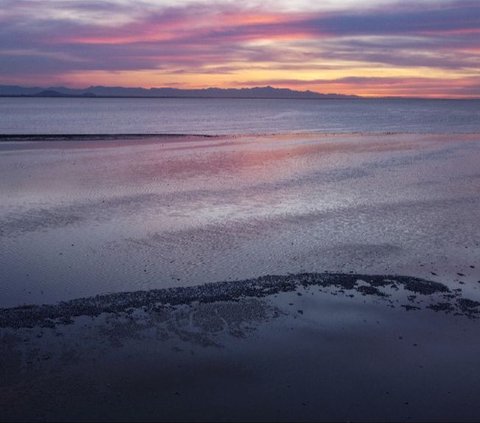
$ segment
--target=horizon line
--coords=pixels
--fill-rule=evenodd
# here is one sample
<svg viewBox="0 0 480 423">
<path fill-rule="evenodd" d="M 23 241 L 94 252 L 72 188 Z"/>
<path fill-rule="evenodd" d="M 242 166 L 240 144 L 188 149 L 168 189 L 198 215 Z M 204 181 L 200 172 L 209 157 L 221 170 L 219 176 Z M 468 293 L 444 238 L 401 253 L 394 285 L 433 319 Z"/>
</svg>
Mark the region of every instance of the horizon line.
<svg viewBox="0 0 480 423">
<path fill-rule="evenodd" d="M 293 93 L 306 94 L 312 94 L 320 96 L 333 96 L 329 98 L 295 97 L 247 96 L 243 97 L 229 96 L 207 96 L 209 97 L 190 95 L 186 96 L 164 95 L 153 96 L 131 95 L 110 95 L 104 94 L 98 95 L 91 92 L 91 95 L 58 93 L 59 95 L 45 93 L 44 95 L 40 95 L 42 92 L 34 94 L 0 94 L 1 98 L 16 98 L 20 97 L 31 98 L 117 98 L 143 98 L 148 99 L 171 98 L 226 99 L 277 99 L 300 100 L 344 100 L 367 99 L 393 99 L 426 100 L 480 100 L 480 97 L 457 97 L 435 96 L 421 96 L 399 95 L 389 96 L 363 95 L 351 93 L 346 94 L 338 93 L 328 93 L 309 90 L 297 90 L 286 87 L 280 87 L 269 85 L 261 85 L 241 87 L 222 87 L 210 86 L 202 88 L 183 88 L 167 86 L 144 87 L 140 86 L 98 85 L 92 85 L 82 88 L 65 85 L 47 86 L 20 85 L 14 84 L 0 84 L 0 87 L 16 87 L 26 89 L 39 89 L 45 91 L 59 89 L 64 89 L 82 91 L 98 88 L 123 89 L 135 89 L 149 91 L 166 89 L 186 92 L 187 91 L 202 91 L 215 90 L 226 91 L 231 90 L 235 91 L 261 89 L 283 90 L 287 90 Z"/>
</svg>

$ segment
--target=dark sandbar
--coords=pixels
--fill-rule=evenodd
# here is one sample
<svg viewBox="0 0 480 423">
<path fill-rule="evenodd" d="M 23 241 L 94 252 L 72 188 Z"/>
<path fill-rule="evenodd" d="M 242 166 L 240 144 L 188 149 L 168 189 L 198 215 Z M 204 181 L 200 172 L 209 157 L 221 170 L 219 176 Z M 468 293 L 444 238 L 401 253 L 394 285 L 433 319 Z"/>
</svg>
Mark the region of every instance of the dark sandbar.
<svg viewBox="0 0 480 423">
<path fill-rule="evenodd" d="M 390 275 L 374 275 L 327 273 L 305 273 L 285 276 L 269 275 L 242 281 L 232 281 L 213 283 L 197 286 L 109 294 L 77 299 L 52 305 L 28 305 L 12 308 L 0 309 L 0 327 L 10 327 L 15 328 L 39 326 L 50 326 L 60 323 L 69 323 L 72 318 L 80 316 L 97 316 L 103 313 L 120 313 L 139 308 L 149 309 L 168 305 L 173 306 L 197 302 L 208 303 L 222 301 L 235 301 L 247 297 L 259 298 L 283 292 L 295 291 L 298 287 L 316 286 L 327 288 L 339 288 L 341 294 L 346 294 L 345 290 L 352 291 L 362 295 L 377 296 L 387 301 L 392 306 L 391 293 L 382 291 L 381 288 L 389 288 L 397 291 L 401 288 L 408 292 L 433 297 L 427 308 L 437 311 L 452 312 L 474 318 L 480 313 L 480 302 L 460 297 L 459 291 L 453 291 L 443 284 L 414 277 Z M 413 304 L 416 296 L 408 296 L 405 301 Z M 419 307 L 406 304 L 404 308 L 409 311 Z M 440 300 L 434 299 L 434 294 L 442 294 Z"/>
</svg>

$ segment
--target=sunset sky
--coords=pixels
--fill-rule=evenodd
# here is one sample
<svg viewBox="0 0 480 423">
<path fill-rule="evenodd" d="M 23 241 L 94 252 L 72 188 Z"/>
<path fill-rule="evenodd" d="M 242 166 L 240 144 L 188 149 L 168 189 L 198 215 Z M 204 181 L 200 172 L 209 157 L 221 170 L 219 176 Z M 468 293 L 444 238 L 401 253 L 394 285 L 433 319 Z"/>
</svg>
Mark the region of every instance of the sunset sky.
<svg viewBox="0 0 480 423">
<path fill-rule="evenodd" d="M 84 87 L 92 85 L 197 88 L 210 87 L 247 87 L 268 85 L 328 93 L 349 93 L 368 96 L 389 95 L 434 97 L 480 97 L 480 0 L 309 0 L 244 0 L 0 0 L 0 84 Z"/>
</svg>

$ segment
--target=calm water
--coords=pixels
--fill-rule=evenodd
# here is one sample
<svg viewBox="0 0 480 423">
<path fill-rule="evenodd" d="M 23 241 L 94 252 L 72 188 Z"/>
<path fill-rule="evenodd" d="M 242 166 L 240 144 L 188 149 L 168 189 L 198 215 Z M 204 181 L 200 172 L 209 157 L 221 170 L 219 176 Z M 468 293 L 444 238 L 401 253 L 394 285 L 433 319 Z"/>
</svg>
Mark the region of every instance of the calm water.
<svg viewBox="0 0 480 423">
<path fill-rule="evenodd" d="M 71 98 L 67 99 L 45 98 L 0 98 L 0 134 L 36 134 L 141 133 L 218 134 L 246 134 L 296 132 L 395 132 L 426 133 L 465 133 L 480 132 L 480 101 L 470 100 L 320 100 L 216 99 L 89 99 Z"/>
</svg>

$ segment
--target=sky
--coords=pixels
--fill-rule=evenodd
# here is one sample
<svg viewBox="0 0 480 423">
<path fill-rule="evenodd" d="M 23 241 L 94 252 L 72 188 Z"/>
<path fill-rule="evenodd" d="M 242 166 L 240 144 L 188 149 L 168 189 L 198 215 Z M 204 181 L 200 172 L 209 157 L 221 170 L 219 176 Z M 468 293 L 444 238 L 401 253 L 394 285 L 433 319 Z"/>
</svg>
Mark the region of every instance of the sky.
<svg viewBox="0 0 480 423">
<path fill-rule="evenodd" d="M 329 93 L 355 94 L 366 96 L 480 97 L 480 0 L 240 0 L 0 0 L 0 84 L 31 86 L 65 86 L 82 88 L 95 85 L 138 87 L 172 87 L 183 88 L 272 86 Z"/>
</svg>

